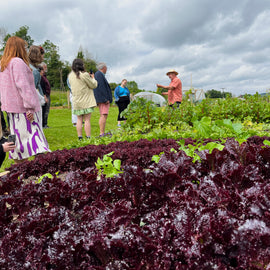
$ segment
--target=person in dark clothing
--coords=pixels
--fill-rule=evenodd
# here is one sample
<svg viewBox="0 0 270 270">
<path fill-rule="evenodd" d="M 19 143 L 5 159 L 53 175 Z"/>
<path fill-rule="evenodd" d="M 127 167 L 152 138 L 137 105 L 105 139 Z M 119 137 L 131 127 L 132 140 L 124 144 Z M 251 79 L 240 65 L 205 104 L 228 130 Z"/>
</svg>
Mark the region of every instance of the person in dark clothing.
<svg viewBox="0 0 270 270">
<path fill-rule="evenodd" d="M 46 75 L 47 71 L 47 66 L 43 61 L 40 66 L 41 79 L 40 83 L 44 93 L 45 103 L 44 107 L 43 105 L 42 108 L 42 122 L 43 128 L 49 128 L 48 123 L 48 115 L 49 115 L 51 99 L 50 100 L 51 87 Z"/>
<path fill-rule="evenodd" d="M 126 85 L 127 85 L 127 80 L 125 79 L 123 79 L 120 85 L 117 86 L 114 91 L 115 102 L 117 105 L 119 110 L 118 119 L 117 117 L 118 123 L 118 127 L 121 127 L 121 121 L 127 121 L 125 120 L 127 119 L 120 115 L 126 109 L 130 102 L 130 93 Z"/>
<path fill-rule="evenodd" d="M 106 78 L 105 79 L 105 75 L 107 71 L 107 67 L 105 63 L 101 63 L 97 65 L 98 70 L 95 74 L 95 79 L 97 80 L 98 84 L 97 88 L 94 89 L 94 93 L 97 104 L 99 108 L 100 114 L 99 124 L 100 128 L 100 136 L 104 136 L 105 132 L 106 121 L 108 116 L 109 111 L 110 103 L 112 103 L 112 92 L 109 84 Z"/>
<path fill-rule="evenodd" d="M 6 152 L 10 151 L 16 148 L 15 144 L 12 142 L 8 142 L 6 138 L 3 137 L 2 128 L 2 122 L 0 118 L 1 123 L 0 124 L 0 168 L 2 164 L 5 159 L 6 155 Z"/>
<path fill-rule="evenodd" d="M 3 111 L 1 109 L 1 103 L 0 101 L 0 105 L 1 121 L 1 126 L 3 134 L 3 136 L 7 137 L 9 134 L 9 126 L 7 126 L 4 115 Z M 7 117 L 7 122 L 8 120 L 8 115 Z"/>
<path fill-rule="evenodd" d="M 16 148 L 15 144 L 12 142 L 7 142 L 7 141 L 3 136 L 0 140 L 0 168 L 2 164 L 4 161 L 6 156 L 6 152 L 10 151 Z"/>
<path fill-rule="evenodd" d="M 7 128 L 6 123 L 3 112 L 1 109 L 1 124 L 2 126 L 1 125 L 3 131 L 4 130 Z"/>
<path fill-rule="evenodd" d="M 1 125 L 2 123 L 1 127 L 3 131 L 3 135 L 6 136 L 10 135 L 9 134 L 8 128 L 4 117 L 3 111 L 1 111 Z"/>
</svg>

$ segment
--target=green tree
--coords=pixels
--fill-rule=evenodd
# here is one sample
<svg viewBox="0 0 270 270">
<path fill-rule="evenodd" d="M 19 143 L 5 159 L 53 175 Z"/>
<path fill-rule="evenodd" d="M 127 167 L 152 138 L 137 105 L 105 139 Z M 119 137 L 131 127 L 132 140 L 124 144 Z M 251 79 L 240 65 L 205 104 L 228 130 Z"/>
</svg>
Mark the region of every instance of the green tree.
<svg viewBox="0 0 270 270">
<path fill-rule="evenodd" d="M 227 97 L 232 97 L 232 93 L 228 92 L 224 92 L 223 94 L 224 98 Z"/>
<path fill-rule="evenodd" d="M 47 77 L 50 83 L 53 88 L 61 88 L 64 86 L 66 78 L 63 78 L 63 74 L 64 64 L 60 59 L 59 51 L 58 47 L 49 40 L 46 40 L 42 45 L 45 51 L 44 57 L 44 61 L 47 65 L 48 68 Z M 67 68 L 65 65 L 65 77 L 67 72 L 68 74 Z"/>
<path fill-rule="evenodd" d="M 135 94 L 142 91 L 142 90 L 139 89 L 137 83 L 134 81 L 128 81 L 127 84 L 127 88 L 129 89 L 130 93 Z"/>
<path fill-rule="evenodd" d="M 68 75 L 71 71 L 71 66 L 69 62 L 67 61 L 65 61 L 63 65 L 62 72 L 63 84 L 66 85 L 66 83 Z M 67 87 L 66 89 L 68 89 Z"/>
<path fill-rule="evenodd" d="M 97 70 L 97 65 L 96 61 L 95 61 L 87 50 L 83 50 L 81 46 L 78 52 L 77 57 L 83 60 L 84 62 L 85 70 L 89 72 L 91 71 L 95 73 Z"/>
<path fill-rule="evenodd" d="M 77 58 L 84 60 L 84 55 L 82 51 L 78 51 Z"/>
<path fill-rule="evenodd" d="M 34 41 L 28 33 L 29 27 L 27 26 L 21 26 L 15 33 L 9 34 L 9 33 L 5 35 L 4 39 L 3 37 L 3 43 L 2 41 L 3 47 L 2 46 L 1 51 L 4 51 L 6 44 L 7 40 L 12 36 L 16 36 L 21 38 L 27 42 L 29 48 L 32 44 L 33 46 Z M 1 30 L 1 33 L 3 33 L 3 30 Z"/>
<path fill-rule="evenodd" d="M 136 82 L 134 81 L 128 81 L 127 83 L 127 87 L 130 89 L 138 89 L 138 86 Z"/>
<path fill-rule="evenodd" d="M 114 90 L 117 85 L 119 85 L 119 83 L 109 83 L 110 86 L 112 90 L 112 94 L 114 98 Z"/>
<path fill-rule="evenodd" d="M 111 90 L 114 91 L 114 90 L 119 84 L 112 82 L 113 83 L 109 83 Z"/>
<path fill-rule="evenodd" d="M 47 76 L 50 83 L 52 87 L 56 88 L 63 87 L 66 81 L 67 76 L 70 71 L 70 64 L 67 62 L 63 63 L 60 59 L 59 48 L 49 40 L 46 40 L 41 46 L 45 49 L 44 61 L 47 65 L 48 69 Z M 12 34 L 6 34 L 6 30 L 0 27 L 0 37 L 2 40 L 3 47 L 0 51 L 4 50 L 6 43 L 9 37 L 13 36 L 17 36 L 23 39 L 27 42 L 29 47 L 34 44 L 34 41 L 28 33 L 29 27 L 27 26 L 21 26 L 19 30 Z M 3 39 L 4 33 L 5 35 Z"/>
<path fill-rule="evenodd" d="M 207 98 L 222 98 L 224 97 L 222 92 L 214 89 L 210 90 L 208 90 L 205 94 Z"/>
<path fill-rule="evenodd" d="M 229 92 L 222 92 L 217 90 L 211 89 L 213 90 L 208 90 L 205 94 L 206 97 L 209 98 L 221 98 L 232 97 L 232 94 Z"/>
</svg>

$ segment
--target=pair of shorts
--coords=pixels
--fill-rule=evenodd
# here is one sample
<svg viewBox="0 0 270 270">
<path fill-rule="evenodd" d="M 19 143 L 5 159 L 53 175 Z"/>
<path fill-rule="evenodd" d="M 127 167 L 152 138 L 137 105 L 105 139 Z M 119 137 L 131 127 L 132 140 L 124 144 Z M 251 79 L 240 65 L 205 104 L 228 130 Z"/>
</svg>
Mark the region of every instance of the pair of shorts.
<svg viewBox="0 0 270 270">
<path fill-rule="evenodd" d="M 106 104 L 107 103 L 98 103 L 99 110 L 101 115 L 108 115 L 110 106 L 110 103 Z"/>
<path fill-rule="evenodd" d="M 89 108 L 77 110 L 73 110 L 72 113 L 73 114 L 78 116 L 81 115 L 85 115 L 91 113 L 95 112 L 94 111 L 94 107 L 91 107 Z"/>
</svg>

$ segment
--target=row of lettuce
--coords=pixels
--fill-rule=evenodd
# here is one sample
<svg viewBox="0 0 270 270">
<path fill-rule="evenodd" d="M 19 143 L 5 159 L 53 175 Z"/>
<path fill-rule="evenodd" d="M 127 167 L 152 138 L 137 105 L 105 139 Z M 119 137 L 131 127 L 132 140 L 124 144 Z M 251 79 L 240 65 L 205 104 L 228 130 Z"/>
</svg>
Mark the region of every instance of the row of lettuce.
<svg viewBox="0 0 270 270">
<path fill-rule="evenodd" d="M 270 269 L 270 163 L 269 108 L 268 100 L 253 96 L 242 100 L 228 99 L 213 101 L 206 100 L 199 104 L 186 103 L 179 109 L 159 108 L 151 103 L 140 99 L 133 102 L 125 113 L 127 120 L 125 127 L 120 130 L 112 131 L 110 136 L 67 145 L 64 149 L 38 156 L 32 161 L 11 166 L 9 174 L 1 177 L 0 194 L 0 269 L 7 269 L 202 269 Z"/>
<path fill-rule="evenodd" d="M 224 141 L 222 148 L 215 147 L 210 150 L 209 145 L 221 143 L 211 139 L 200 141 L 189 139 L 140 140 L 132 142 L 117 142 L 106 145 L 90 145 L 80 148 L 59 151 L 37 156 L 35 160 L 12 166 L 8 175 L 1 177 L 0 194 L 0 269 L 175 269 L 268 269 L 270 265 L 270 154 L 269 137 L 252 136 L 241 144 L 233 138 Z M 191 145 L 197 146 L 198 160 L 181 150 Z M 110 164 L 120 170 L 109 177 L 100 171 Z M 114 161 L 121 160 L 120 168 Z"/>
</svg>

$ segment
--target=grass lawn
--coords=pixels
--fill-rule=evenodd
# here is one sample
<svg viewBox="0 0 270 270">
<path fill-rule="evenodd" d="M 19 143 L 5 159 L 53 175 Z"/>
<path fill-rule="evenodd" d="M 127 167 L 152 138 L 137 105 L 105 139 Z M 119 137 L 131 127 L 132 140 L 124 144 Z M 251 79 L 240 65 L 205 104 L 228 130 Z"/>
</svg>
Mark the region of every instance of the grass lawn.
<svg viewBox="0 0 270 270">
<path fill-rule="evenodd" d="M 48 120 L 48 126 L 51 128 L 44 129 L 44 133 L 47 139 L 49 146 L 52 151 L 65 148 L 70 144 L 78 140 L 77 136 L 76 127 L 73 127 L 71 120 L 71 109 L 66 108 L 59 108 L 51 107 Z M 114 106 L 111 106 L 108 117 L 106 125 L 106 132 L 113 130 L 117 128 L 117 122 L 118 108 Z M 91 119 L 91 135 L 98 137 L 99 135 L 99 111 L 97 107 L 92 114 Z M 7 169 L 12 163 L 13 165 L 13 160 L 9 160 L 7 153 L 6 158 L 1 167 L 0 172 L 4 171 L 6 167 Z M 83 129 L 83 136 L 85 136 L 85 133 Z"/>
<path fill-rule="evenodd" d="M 71 109 L 63 108 L 58 109 L 52 108 L 50 111 L 48 122 L 49 129 L 45 129 L 44 132 L 50 147 L 52 151 L 63 148 L 70 143 L 71 140 L 78 140 L 77 136 L 76 127 L 73 127 L 71 120 Z M 109 113 L 106 126 L 106 132 L 113 129 L 117 128 L 117 123 L 118 107 L 111 107 Z M 97 107 L 91 116 L 91 136 L 99 136 L 99 111 Z M 84 129 L 83 131 L 83 136 L 85 136 Z"/>
</svg>

